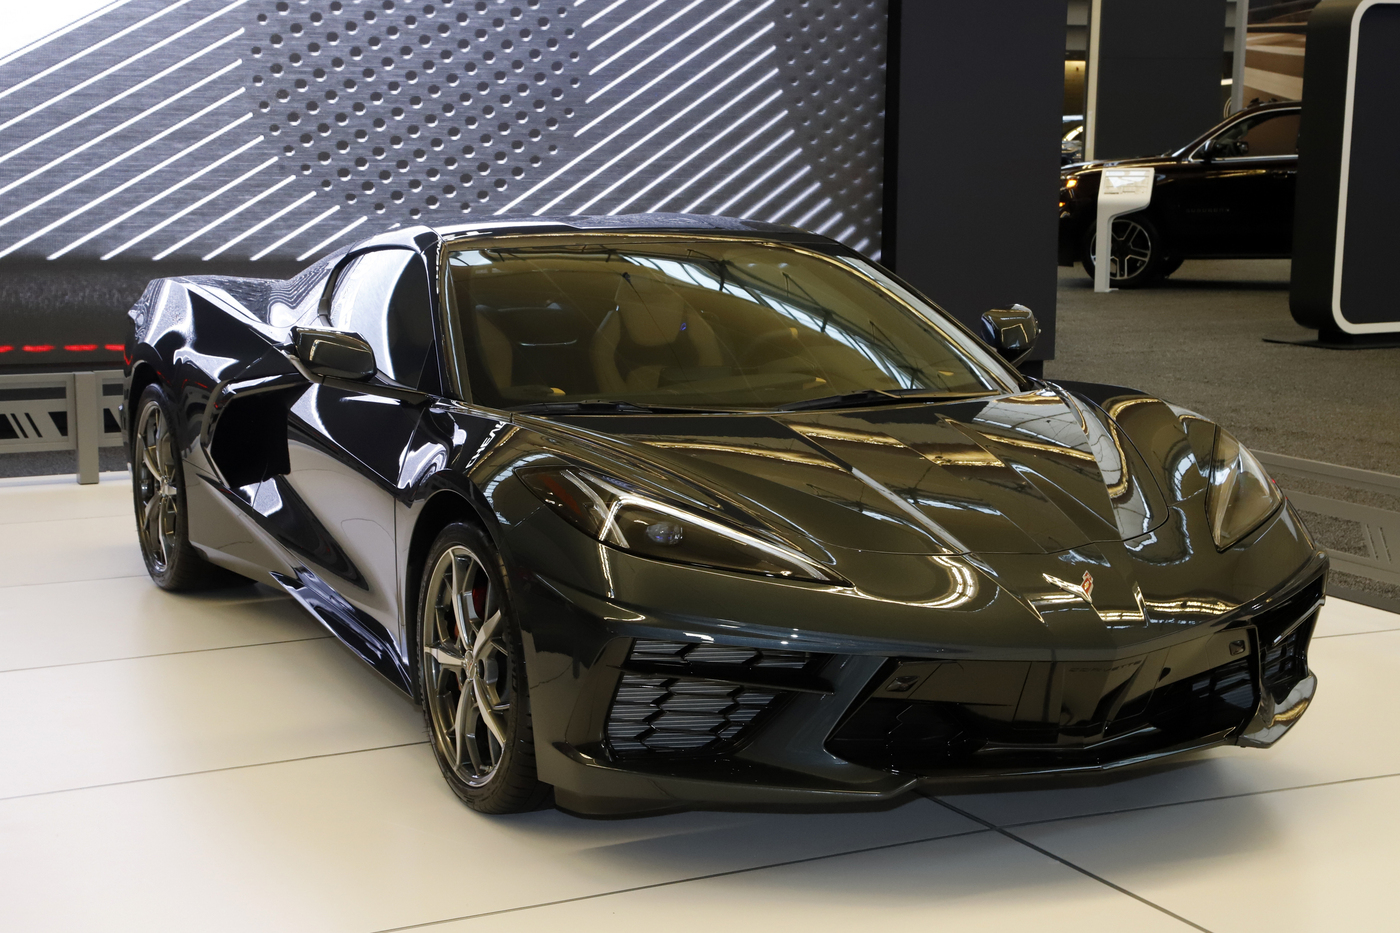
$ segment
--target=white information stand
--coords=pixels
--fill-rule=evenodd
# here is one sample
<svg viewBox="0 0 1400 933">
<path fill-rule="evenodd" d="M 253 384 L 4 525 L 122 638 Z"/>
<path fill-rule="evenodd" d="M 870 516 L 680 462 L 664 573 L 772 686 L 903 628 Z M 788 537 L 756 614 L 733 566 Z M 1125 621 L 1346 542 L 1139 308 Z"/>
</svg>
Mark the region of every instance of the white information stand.
<svg viewBox="0 0 1400 933">
<path fill-rule="evenodd" d="M 1110 292 L 1111 226 L 1113 218 L 1145 208 L 1149 205 L 1153 188 L 1154 172 L 1149 168 L 1106 168 L 1102 170 L 1097 203 L 1097 216 L 1094 283 L 1095 292 Z"/>
</svg>

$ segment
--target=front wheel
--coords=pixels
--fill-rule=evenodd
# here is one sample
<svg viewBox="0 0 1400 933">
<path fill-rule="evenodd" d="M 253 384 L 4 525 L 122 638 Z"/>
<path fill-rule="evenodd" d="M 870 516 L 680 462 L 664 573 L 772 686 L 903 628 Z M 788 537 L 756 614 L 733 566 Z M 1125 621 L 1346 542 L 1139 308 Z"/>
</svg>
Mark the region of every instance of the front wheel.
<svg viewBox="0 0 1400 933">
<path fill-rule="evenodd" d="M 439 767 L 452 790 L 472 808 L 485 813 L 510 813 L 538 809 L 548 798 L 550 788 L 537 780 L 522 637 L 508 603 L 500 562 L 485 535 L 471 526 L 455 523 L 442 531 L 431 549 L 420 591 L 418 628 L 421 657 L 419 680 L 427 726 Z"/>
<path fill-rule="evenodd" d="M 1114 219 L 1112 225 L 1109 275 L 1111 287 L 1136 288 L 1153 284 L 1161 279 L 1166 272 L 1165 244 L 1159 232 L 1150 219 L 1140 215 L 1130 215 Z M 1097 253 L 1097 223 L 1086 231 L 1081 248 L 1081 263 L 1090 280 L 1094 278 Z"/>
</svg>

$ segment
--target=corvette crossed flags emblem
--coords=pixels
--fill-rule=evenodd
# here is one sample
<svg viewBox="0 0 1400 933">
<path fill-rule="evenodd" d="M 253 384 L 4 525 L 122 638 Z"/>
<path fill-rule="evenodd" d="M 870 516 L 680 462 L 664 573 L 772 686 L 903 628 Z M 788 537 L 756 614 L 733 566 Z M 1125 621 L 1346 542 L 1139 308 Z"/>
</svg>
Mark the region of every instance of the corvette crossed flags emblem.
<svg viewBox="0 0 1400 933">
<path fill-rule="evenodd" d="M 1092 594 L 1094 582 L 1091 572 L 1085 571 L 1080 584 L 1075 584 L 1049 574 L 1043 574 L 1046 581 L 1068 592 L 1081 597 L 1092 605 Z"/>
</svg>

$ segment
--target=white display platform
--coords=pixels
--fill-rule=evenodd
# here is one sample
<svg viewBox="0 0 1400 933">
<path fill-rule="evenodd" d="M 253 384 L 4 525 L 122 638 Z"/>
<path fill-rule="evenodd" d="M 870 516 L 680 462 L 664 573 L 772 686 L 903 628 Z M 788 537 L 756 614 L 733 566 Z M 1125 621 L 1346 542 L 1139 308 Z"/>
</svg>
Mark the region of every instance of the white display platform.
<svg viewBox="0 0 1400 933">
<path fill-rule="evenodd" d="M 1387 718 L 1400 665 L 1400 616 L 1334 600 L 1325 608 L 1311 657 L 1321 683 L 1316 701 L 1294 732 L 1272 750 L 1221 749 L 1103 786 L 971 795 L 914 801 L 888 812 L 813 815 L 701 813 L 616 821 L 587 821 L 551 811 L 494 819 L 467 810 L 446 790 L 424 738 L 421 713 L 281 595 L 257 586 L 197 597 L 162 594 L 143 575 L 125 483 L 78 486 L 70 482 L 4 486 L 0 496 L 0 928 L 17 931 L 386 931 L 428 924 L 427 929 L 754 931 L 909 927 L 936 931 L 1184 931 L 1203 928 L 1216 933 L 1392 930 L 1400 910 L 1400 738 Z"/>
</svg>

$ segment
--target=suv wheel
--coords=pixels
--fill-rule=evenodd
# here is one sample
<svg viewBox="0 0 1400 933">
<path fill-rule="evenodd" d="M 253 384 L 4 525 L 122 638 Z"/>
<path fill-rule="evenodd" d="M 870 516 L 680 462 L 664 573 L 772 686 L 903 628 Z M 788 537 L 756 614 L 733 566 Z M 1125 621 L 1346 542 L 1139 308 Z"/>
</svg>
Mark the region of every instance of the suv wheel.
<svg viewBox="0 0 1400 933">
<path fill-rule="evenodd" d="M 1114 219 L 1112 226 L 1109 276 L 1111 286 L 1119 288 L 1135 288 L 1153 284 L 1166 274 L 1166 257 L 1164 240 L 1151 220 L 1142 215 L 1130 215 Z M 1081 262 L 1086 273 L 1092 280 L 1095 275 L 1095 261 L 1097 253 L 1097 224 L 1086 231 L 1081 250 Z"/>
</svg>

